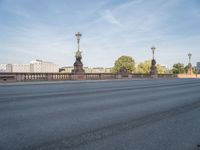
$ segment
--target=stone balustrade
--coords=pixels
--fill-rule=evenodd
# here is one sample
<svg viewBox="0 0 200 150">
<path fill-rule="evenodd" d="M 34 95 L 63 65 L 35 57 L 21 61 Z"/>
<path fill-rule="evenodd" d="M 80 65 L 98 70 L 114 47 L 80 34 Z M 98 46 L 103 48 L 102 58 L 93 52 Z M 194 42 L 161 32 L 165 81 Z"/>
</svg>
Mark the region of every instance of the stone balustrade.
<svg viewBox="0 0 200 150">
<path fill-rule="evenodd" d="M 3 72 L 5 73 L 0 73 L 0 82 L 16 82 L 35 81 L 47 81 L 66 80 L 96 80 L 115 79 L 121 79 L 125 78 L 129 79 L 140 78 L 151 78 L 152 76 L 148 74 L 129 74 L 128 77 L 123 77 L 123 75 L 110 73 L 85 73 L 81 75 L 82 76 L 76 74 L 70 73 L 7 73 Z M 177 77 L 176 75 L 172 74 L 160 74 L 159 73 L 158 78 L 173 78 Z"/>
</svg>

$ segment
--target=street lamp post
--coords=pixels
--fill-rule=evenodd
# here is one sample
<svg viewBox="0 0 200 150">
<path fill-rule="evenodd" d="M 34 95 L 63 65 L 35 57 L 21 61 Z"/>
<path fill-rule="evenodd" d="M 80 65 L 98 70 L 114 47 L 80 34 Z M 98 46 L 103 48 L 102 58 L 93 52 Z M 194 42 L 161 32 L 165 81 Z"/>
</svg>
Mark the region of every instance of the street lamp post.
<svg viewBox="0 0 200 150">
<path fill-rule="evenodd" d="M 152 52 L 153 60 L 155 56 L 154 57 L 155 53 L 155 49 L 156 49 L 153 45 L 151 48 Z"/>
<path fill-rule="evenodd" d="M 192 54 L 190 53 L 188 54 L 189 60 L 189 64 L 191 64 L 191 60 Z"/>
<path fill-rule="evenodd" d="M 78 50 L 79 52 L 80 48 L 80 41 L 82 34 L 79 32 L 74 35 L 77 37 Z"/>
<path fill-rule="evenodd" d="M 193 73 L 191 61 L 192 54 L 190 53 L 188 54 L 189 60 L 187 73 L 188 75 L 192 75 Z"/>
<path fill-rule="evenodd" d="M 157 78 L 157 70 L 155 56 L 155 51 L 157 49 L 153 46 L 151 47 L 152 53 L 152 58 L 150 71 L 150 75 L 155 78 Z"/>
<path fill-rule="evenodd" d="M 84 74 L 84 72 L 85 72 L 83 68 L 83 64 L 81 60 L 82 58 L 81 52 L 80 49 L 80 41 L 82 34 L 78 32 L 78 33 L 75 34 L 75 35 L 77 39 L 78 50 L 76 52 L 75 56 L 76 60 L 74 64 L 74 70 L 73 68 L 72 73 L 77 74 Z"/>
</svg>

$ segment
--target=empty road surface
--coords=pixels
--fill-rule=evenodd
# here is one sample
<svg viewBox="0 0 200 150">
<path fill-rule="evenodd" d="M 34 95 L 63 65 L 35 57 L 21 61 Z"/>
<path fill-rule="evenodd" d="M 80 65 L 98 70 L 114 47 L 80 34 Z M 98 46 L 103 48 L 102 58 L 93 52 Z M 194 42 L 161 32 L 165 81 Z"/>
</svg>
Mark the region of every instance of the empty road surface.
<svg viewBox="0 0 200 150">
<path fill-rule="evenodd" d="M 200 80 L 196 79 L 173 79 L 169 80 L 119 80 L 92 82 L 81 82 L 77 81 L 71 82 L 63 82 L 19 84 L 0 84 L 0 150 L 64 150 L 68 149 L 77 150 L 200 150 L 198 146 L 200 143 Z"/>
</svg>

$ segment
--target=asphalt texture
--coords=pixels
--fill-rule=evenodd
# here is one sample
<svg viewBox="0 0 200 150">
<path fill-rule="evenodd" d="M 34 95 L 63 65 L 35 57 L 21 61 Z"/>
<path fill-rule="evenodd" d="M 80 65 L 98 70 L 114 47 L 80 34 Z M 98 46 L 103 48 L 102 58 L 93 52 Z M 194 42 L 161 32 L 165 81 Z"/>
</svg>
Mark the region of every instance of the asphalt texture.
<svg viewBox="0 0 200 150">
<path fill-rule="evenodd" d="M 81 82 L 77 81 L 71 82 L 26 83 L 0 84 L 0 150 L 64 150 L 68 149 L 77 150 L 200 150 L 200 79 L 160 79 L 158 80 L 130 80 L 90 81 Z"/>
</svg>

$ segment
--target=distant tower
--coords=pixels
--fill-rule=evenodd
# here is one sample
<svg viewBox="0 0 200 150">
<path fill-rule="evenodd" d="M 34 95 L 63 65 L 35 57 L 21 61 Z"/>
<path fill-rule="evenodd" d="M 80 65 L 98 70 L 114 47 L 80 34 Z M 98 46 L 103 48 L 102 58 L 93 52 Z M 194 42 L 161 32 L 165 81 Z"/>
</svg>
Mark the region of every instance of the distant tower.
<svg viewBox="0 0 200 150">
<path fill-rule="evenodd" d="M 81 61 L 82 57 L 80 49 L 80 39 L 82 35 L 78 32 L 78 33 L 75 34 L 75 35 L 77 38 L 78 50 L 76 52 L 75 56 L 76 60 L 74 64 L 74 70 L 73 68 L 72 73 L 79 74 L 84 74 L 85 72 L 83 68 L 83 63 Z"/>
</svg>

